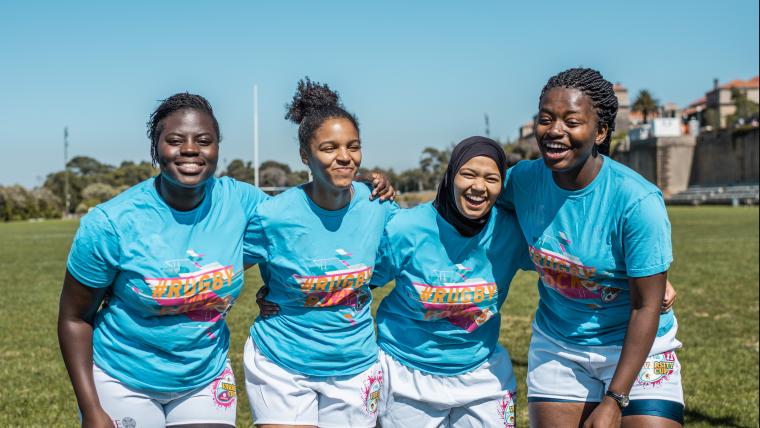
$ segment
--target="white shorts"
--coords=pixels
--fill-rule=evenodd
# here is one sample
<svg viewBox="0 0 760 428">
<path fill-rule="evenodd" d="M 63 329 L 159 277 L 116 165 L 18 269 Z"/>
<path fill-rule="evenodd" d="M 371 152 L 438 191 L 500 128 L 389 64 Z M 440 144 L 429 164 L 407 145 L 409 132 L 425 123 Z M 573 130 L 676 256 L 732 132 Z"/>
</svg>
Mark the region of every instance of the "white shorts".
<svg viewBox="0 0 760 428">
<path fill-rule="evenodd" d="M 259 351 L 254 341 L 249 337 L 245 345 L 244 358 L 246 388 L 255 424 L 317 425 L 321 428 L 345 427 L 366 428 L 375 427 L 382 394 L 383 374 L 378 362 L 360 374 L 347 376 L 320 377 L 303 375 L 278 366 Z"/>
<path fill-rule="evenodd" d="M 235 378 L 228 360 L 222 373 L 209 384 L 188 392 L 158 392 L 135 389 L 127 386 L 120 381 L 110 376 L 97 366 L 93 365 L 94 382 L 101 405 L 114 421 L 114 425 L 118 428 L 161 428 L 175 425 L 190 424 L 224 424 L 234 427 L 236 422 L 236 406 L 237 402 Z"/>
<path fill-rule="evenodd" d="M 529 351 L 527 384 L 529 401 L 560 401 L 601 402 L 612 379 L 620 356 L 622 346 L 580 346 L 566 344 L 549 337 L 534 324 Z M 684 405 L 681 379 L 681 367 L 674 351 L 682 346 L 676 338 L 677 324 L 664 336 L 656 338 L 650 353 L 631 390 L 630 400 L 665 400 Z"/>
<path fill-rule="evenodd" d="M 379 419 L 383 428 L 409 427 L 420 428 L 452 427 L 461 428 L 491 427 L 496 428 L 512 428 L 516 426 L 516 383 L 509 354 L 502 346 L 497 346 L 487 361 L 473 371 L 459 375 L 447 376 L 433 375 L 406 366 L 381 350 L 380 360 L 385 376 L 386 402 Z"/>
</svg>

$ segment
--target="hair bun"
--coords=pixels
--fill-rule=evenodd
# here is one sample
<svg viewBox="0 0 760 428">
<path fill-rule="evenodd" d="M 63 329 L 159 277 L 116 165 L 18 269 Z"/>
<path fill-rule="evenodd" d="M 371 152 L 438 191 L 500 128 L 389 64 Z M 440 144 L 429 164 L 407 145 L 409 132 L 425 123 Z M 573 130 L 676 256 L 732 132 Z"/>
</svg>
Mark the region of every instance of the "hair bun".
<svg viewBox="0 0 760 428">
<path fill-rule="evenodd" d="M 299 124 L 312 112 L 327 107 L 342 107 L 339 100 L 339 94 L 329 88 L 328 84 L 321 84 L 310 80 L 308 76 L 298 82 L 296 92 L 290 104 L 286 105 L 287 112 L 285 118 Z"/>
</svg>

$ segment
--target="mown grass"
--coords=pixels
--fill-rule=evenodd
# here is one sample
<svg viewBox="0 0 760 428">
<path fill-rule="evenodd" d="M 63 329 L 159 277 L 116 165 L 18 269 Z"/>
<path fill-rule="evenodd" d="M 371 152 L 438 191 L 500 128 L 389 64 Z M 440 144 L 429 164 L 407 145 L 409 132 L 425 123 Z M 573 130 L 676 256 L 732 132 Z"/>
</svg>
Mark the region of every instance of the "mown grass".
<svg viewBox="0 0 760 428">
<path fill-rule="evenodd" d="M 676 260 L 669 276 L 678 289 L 677 314 L 680 326 L 679 337 L 685 346 L 679 353 L 683 367 L 687 426 L 758 427 L 758 304 L 759 300 L 758 249 L 758 208 L 682 207 L 670 209 Z M 78 420 L 73 393 L 59 353 L 56 335 L 57 308 L 66 255 L 77 223 L 70 221 L 0 224 L 0 315 L 0 382 L 0 426 L 77 426 Z M 516 278 L 502 313 L 501 341 L 510 350 L 520 387 L 518 402 L 521 426 L 527 426 L 527 408 L 524 385 L 531 318 L 536 305 L 535 274 L 523 273 Z M 256 316 L 255 291 L 261 284 L 257 271 L 253 268 L 247 275 L 247 287 L 228 320 L 232 331 L 231 356 L 239 384 L 238 426 L 251 426 L 251 417 L 242 382 L 242 350 L 251 320 Z M 380 289 L 376 297 L 375 306 L 389 290 Z"/>
</svg>

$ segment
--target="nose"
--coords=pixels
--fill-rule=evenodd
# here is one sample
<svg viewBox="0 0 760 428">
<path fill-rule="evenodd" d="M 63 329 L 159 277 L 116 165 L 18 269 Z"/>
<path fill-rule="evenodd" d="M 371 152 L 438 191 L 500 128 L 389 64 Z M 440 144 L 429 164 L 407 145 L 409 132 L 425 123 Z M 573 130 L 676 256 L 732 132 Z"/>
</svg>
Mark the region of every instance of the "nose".
<svg viewBox="0 0 760 428">
<path fill-rule="evenodd" d="M 197 143 L 192 140 L 193 139 L 188 138 L 181 144 L 180 149 L 180 154 L 184 156 L 193 156 L 198 155 L 199 151 L 199 147 Z"/>
<path fill-rule="evenodd" d="M 564 129 L 562 124 L 560 120 L 557 120 L 553 121 L 547 132 L 547 134 L 551 137 L 561 137 L 564 133 Z"/>
<path fill-rule="evenodd" d="M 342 164 L 346 164 L 350 163 L 351 158 L 349 152 L 347 148 L 339 148 L 337 151 L 336 161 Z"/>
<path fill-rule="evenodd" d="M 485 180 L 482 178 L 477 178 L 472 184 L 471 189 L 474 191 L 480 192 L 484 192 L 488 189 L 487 188 L 485 184 Z"/>
</svg>

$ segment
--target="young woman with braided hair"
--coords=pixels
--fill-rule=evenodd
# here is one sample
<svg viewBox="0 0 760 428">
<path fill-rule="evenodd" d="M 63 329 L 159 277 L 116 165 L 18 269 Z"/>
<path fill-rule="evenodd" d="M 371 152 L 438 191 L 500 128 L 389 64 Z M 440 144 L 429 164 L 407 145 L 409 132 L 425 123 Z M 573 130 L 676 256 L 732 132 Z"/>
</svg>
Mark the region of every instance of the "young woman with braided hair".
<svg viewBox="0 0 760 428">
<path fill-rule="evenodd" d="M 532 427 L 639 427 L 676 427 L 684 423 L 680 365 L 674 352 L 681 344 L 675 339 L 677 324 L 672 311 L 660 312 L 672 257 L 670 226 L 660 190 L 633 171 L 607 157 L 618 106 L 613 87 L 598 71 L 577 67 L 552 76 L 541 92 L 535 134 L 543 159 L 520 162 L 510 170 L 499 202 L 515 210 L 538 276 L 540 299 L 534 322 L 528 367 L 528 393 L 530 418 Z"/>
</svg>

